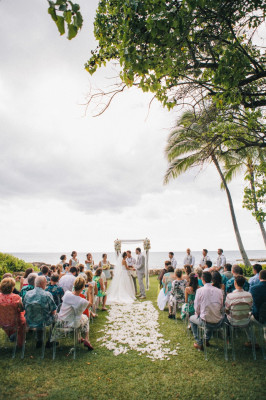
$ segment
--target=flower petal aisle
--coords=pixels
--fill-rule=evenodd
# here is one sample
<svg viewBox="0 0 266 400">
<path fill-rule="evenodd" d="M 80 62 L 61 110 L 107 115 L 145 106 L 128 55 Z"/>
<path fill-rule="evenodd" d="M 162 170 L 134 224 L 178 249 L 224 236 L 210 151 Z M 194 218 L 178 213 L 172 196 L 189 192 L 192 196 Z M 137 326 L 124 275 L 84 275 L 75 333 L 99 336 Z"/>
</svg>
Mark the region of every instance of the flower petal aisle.
<svg viewBox="0 0 266 400">
<path fill-rule="evenodd" d="M 158 320 L 159 316 L 158 312 L 150 301 L 138 302 L 128 305 L 113 305 L 110 307 L 106 325 L 100 332 L 104 332 L 104 336 L 97 340 L 101 341 L 103 346 L 112 351 L 115 356 L 124 353 L 128 353 L 129 350 L 134 350 L 141 354 L 144 354 L 153 360 L 160 359 L 160 360 L 169 359 L 169 355 L 177 355 L 178 343 L 176 349 L 172 350 L 169 347 L 170 341 L 164 339 L 162 334 L 159 331 L 159 325 Z"/>
</svg>

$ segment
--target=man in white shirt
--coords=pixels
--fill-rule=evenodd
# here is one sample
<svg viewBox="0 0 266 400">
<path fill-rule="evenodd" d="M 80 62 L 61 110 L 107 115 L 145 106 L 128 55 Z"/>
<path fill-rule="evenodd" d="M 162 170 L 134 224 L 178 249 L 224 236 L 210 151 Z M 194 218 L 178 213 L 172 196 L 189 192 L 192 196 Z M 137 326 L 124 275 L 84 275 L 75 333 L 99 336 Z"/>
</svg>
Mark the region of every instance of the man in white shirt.
<svg viewBox="0 0 266 400">
<path fill-rule="evenodd" d="M 205 264 L 206 266 L 206 261 L 211 261 L 210 258 L 207 254 L 208 254 L 208 250 L 207 249 L 203 249 L 202 253 L 202 257 L 200 261 L 199 266 L 202 268 L 204 268 Z"/>
<path fill-rule="evenodd" d="M 174 253 L 173 252 L 169 252 L 169 257 L 171 264 L 174 269 L 176 269 L 177 265 L 177 262 L 174 257 Z"/>
<path fill-rule="evenodd" d="M 71 267 L 69 272 L 67 272 L 64 276 L 63 275 L 59 281 L 59 286 L 63 288 L 64 292 L 65 292 L 68 290 L 72 292 L 73 285 L 75 280 L 77 276 L 77 268 L 73 266 L 74 267 Z"/>
<path fill-rule="evenodd" d="M 185 256 L 183 264 L 186 265 L 190 265 L 192 269 L 193 269 L 195 262 L 195 257 L 191 255 L 191 250 L 189 248 L 186 250 L 187 254 L 186 256 Z"/>
<path fill-rule="evenodd" d="M 211 285 L 211 281 L 212 277 L 210 272 L 203 270 L 202 279 L 204 286 L 196 291 L 196 294 L 194 304 L 195 314 L 190 317 L 191 329 L 195 339 L 194 347 L 198 349 L 203 350 L 202 339 L 199 337 L 198 326 L 203 326 L 206 322 L 206 340 L 208 346 L 211 337 L 213 329 L 219 328 L 223 322 L 224 318 L 223 311 L 223 294 L 221 290 Z"/>
<path fill-rule="evenodd" d="M 127 257 L 126 261 L 128 266 L 131 267 L 135 267 L 136 261 L 136 259 L 132 257 L 131 251 L 129 249 L 127 252 Z M 136 284 L 137 275 L 135 270 L 131 270 L 133 271 L 129 271 L 131 276 L 133 280 L 135 290 L 135 294 L 137 294 L 137 282 Z"/>
<path fill-rule="evenodd" d="M 223 272 L 225 264 L 226 264 L 226 258 L 223 253 L 223 249 L 218 249 L 217 254 L 218 252 L 218 255 L 216 265 L 216 269 L 221 273 Z"/>
</svg>

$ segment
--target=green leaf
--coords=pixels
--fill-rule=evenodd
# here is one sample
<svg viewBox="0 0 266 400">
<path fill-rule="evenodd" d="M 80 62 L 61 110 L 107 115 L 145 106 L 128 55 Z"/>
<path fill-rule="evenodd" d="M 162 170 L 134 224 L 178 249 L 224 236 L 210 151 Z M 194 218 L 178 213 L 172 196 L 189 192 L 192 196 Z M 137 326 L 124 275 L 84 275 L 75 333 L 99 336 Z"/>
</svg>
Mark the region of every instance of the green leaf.
<svg viewBox="0 0 266 400">
<path fill-rule="evenodd" d="M 68 27 L 68 39 L 70 40 L 72 39 L 77 35 L 78 29 L 75 25 L 71 24 L 69 24 Z"/>
<path fill-rule="evenodd" d="M 66 34 L 65 33 L 65 22 L 63 17 L 61 16 L 57 16 L 57 19 L 56 24 L 60 33 L 60 35 Z"/>
<path fill-rule="evenodd" d="M 57 17 L 56 12 L 54 7 L 49 7 L 48 10 L 48 14 L 50 14 L 52 18 L 55 22 L 57 21 Z"/>
</svg>

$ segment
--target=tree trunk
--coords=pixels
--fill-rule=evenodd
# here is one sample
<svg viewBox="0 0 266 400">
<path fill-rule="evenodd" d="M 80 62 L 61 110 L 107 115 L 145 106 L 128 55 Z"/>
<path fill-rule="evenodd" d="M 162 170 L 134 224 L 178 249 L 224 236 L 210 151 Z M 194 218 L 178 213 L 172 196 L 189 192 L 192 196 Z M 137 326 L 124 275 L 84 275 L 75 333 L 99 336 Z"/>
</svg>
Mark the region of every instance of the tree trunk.
<svg viewBox="0 0 266 400">
<path fill-rule="evenodd" d="M 254 171 L 252 167 L 252 165 L 248 164 L 248 169 L 250 176 L 250 180 L 249 178 L 253 199 L 255 213 L 258 211 L 258 207 L 256 193 L 254 178 Z M 266 233 L 264 225 L 262 221 L 258 221 L 256 218 L 256 220 L 258 223 L 261 230 L 261 231 L 265 246 L 266 246 Z"/>
<path fill-rule="evenodd" d="M 251 264 L 249 260 L 245 250 L 243 244 L 240 234 L 236 218 L 233 204 L 230 192 L 223 174 L 217 159 L 213 154 L 212 156 L 212 160 L 215 165 L 217 169 L 226 191 L 227 196 L 233 225 L 238 245 L 243 261 L 246 266 L 251 266 Z"/>
</svg>

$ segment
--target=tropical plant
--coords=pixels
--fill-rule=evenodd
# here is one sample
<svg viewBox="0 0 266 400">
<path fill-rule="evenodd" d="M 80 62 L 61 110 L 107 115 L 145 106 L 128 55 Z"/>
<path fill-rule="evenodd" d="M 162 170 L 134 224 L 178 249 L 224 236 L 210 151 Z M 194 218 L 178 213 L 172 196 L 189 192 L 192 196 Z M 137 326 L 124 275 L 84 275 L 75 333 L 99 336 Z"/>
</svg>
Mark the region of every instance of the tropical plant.
<svg viewBox="0 0 266 400">
<path fill-rule="evenodd" d="M 212 130 L 212 124 L 216 121 L 217 115 L 216 108 L 211 106 L 207 109 L 195 113 L 188 111 L 183 113 L 177 122 L 176 128 L 170 133 L 166 150 L 166 154 L 169 164 L 164 181 L 166 184 L 172 178 L 176 178 L 183 173 L 194 167 L 200 167 L 207 163 L 214 163 L 226 191 L 233 225 L 240 253 L 244 262 L 247 267 L 251 265 L 243 245 L 237 222 L 232 199 L 229 189 L 220 165 L 228 155 L 221 146 L 215 145 L 216 138 Z"/>
<path fill-rule="evenodd" d="M 226 158 L 225 167 L 225 178 L 227 182 L 231 181 L 235 174 L 241 170 L 245 169 L 245 181 L 249 183 L 244 189 L 243 207 L 251 211 L 259 225 L 265 245 L 266 247 L 266 233 L 264 225 L 266 214 L 265 206 L 266 202 L 266 152 L 264 149 L 254 148 L 246 148 L 236 153 L 230 154 L 230 156 Z"/>
</svg>

